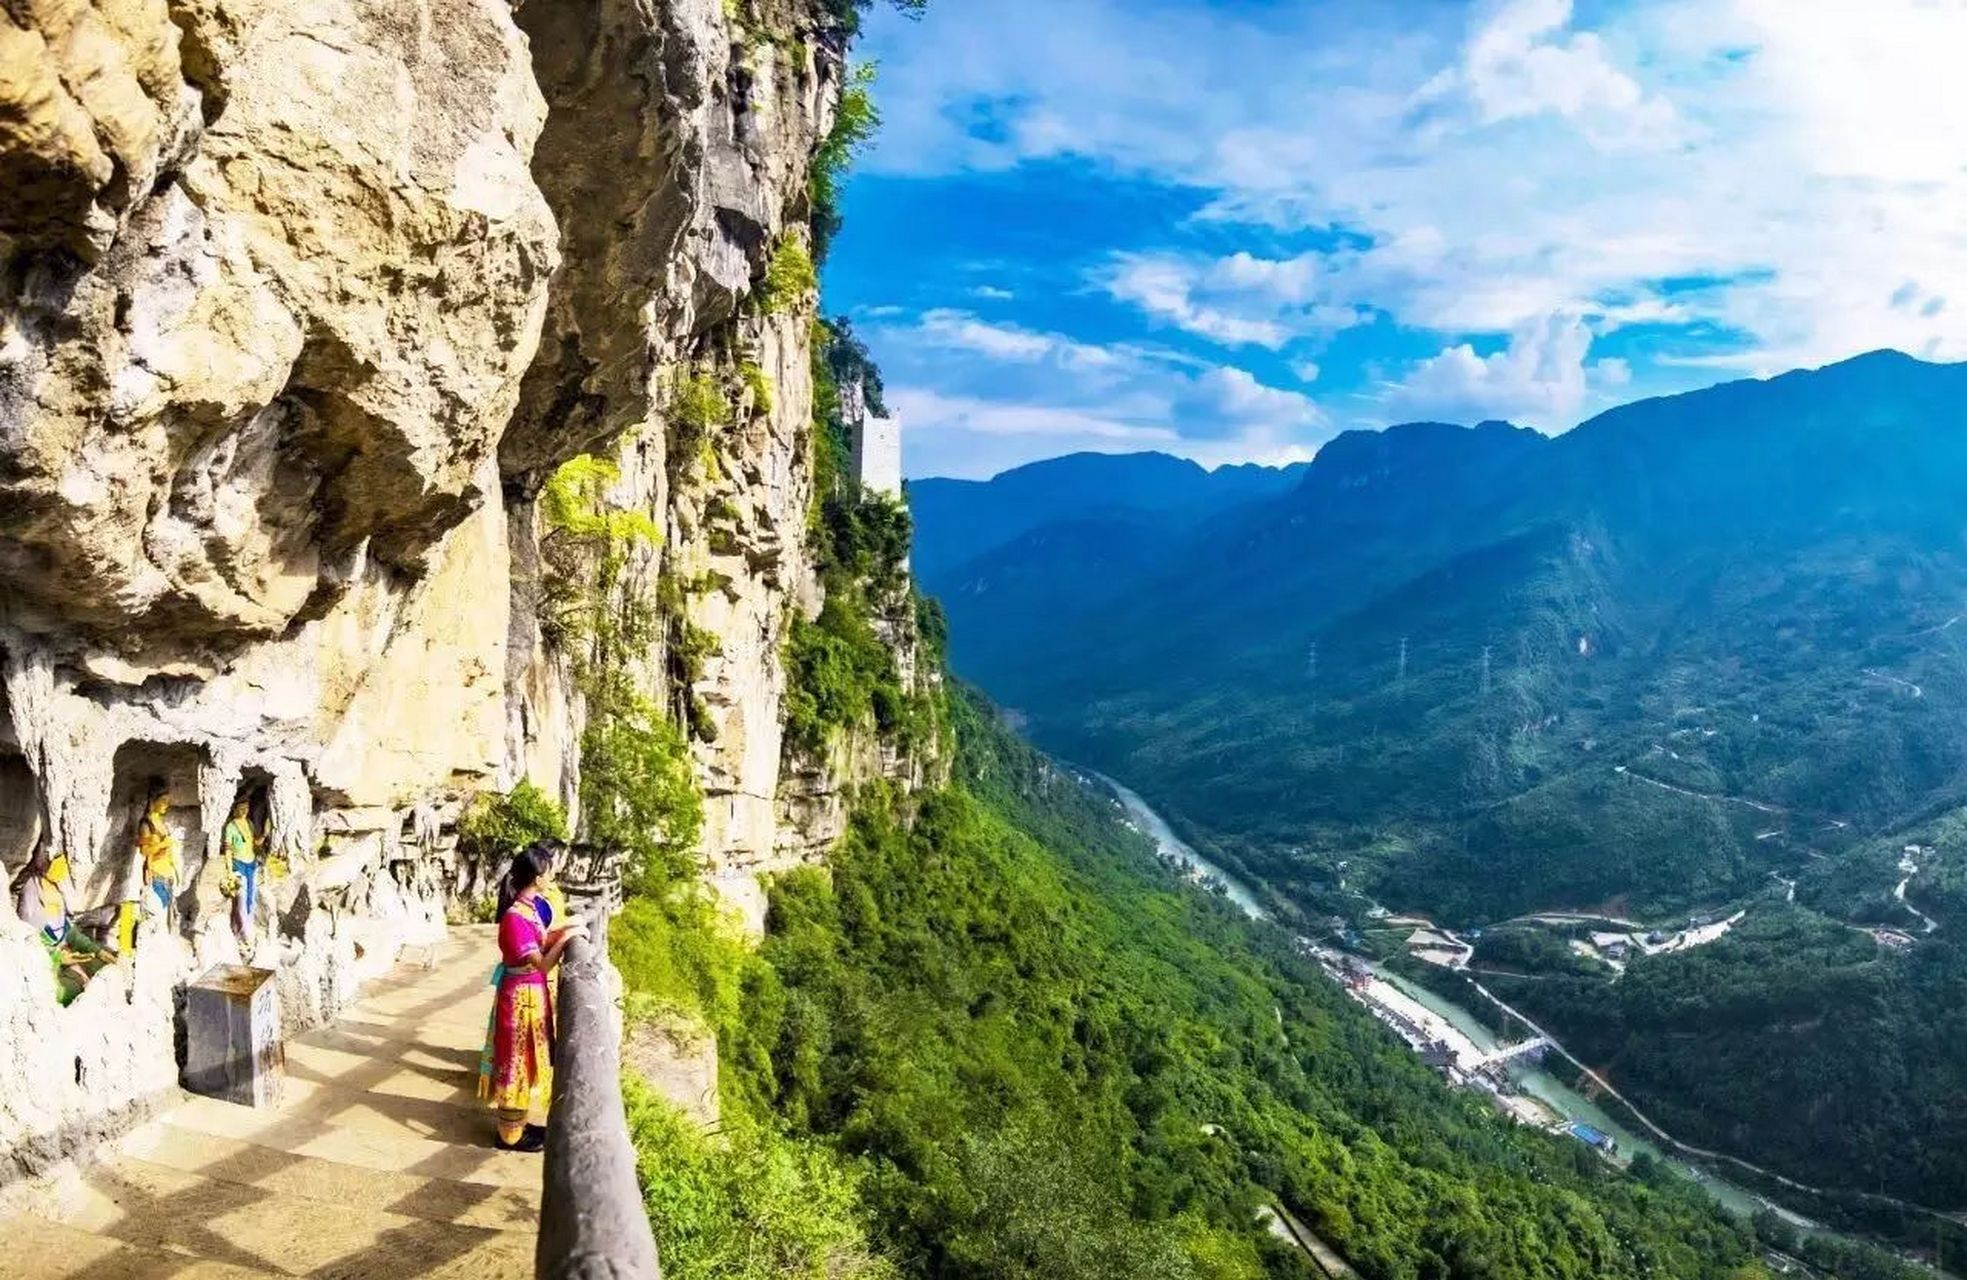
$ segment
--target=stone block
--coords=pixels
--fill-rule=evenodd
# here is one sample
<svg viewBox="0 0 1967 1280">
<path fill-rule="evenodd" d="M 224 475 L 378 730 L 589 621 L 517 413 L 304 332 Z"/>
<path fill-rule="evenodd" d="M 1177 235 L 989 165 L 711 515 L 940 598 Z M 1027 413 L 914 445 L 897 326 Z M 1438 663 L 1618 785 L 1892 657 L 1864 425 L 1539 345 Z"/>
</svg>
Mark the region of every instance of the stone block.
<svg viewBox="0 0 1967 1280">
<path fill-rule="evenodd" d="M 192 1092 L 248 1106 L 267 1107 L 277 1100 L 284 1067 L 275 971 L 236 965 L 216 965 L 186 988 L 187 1053 L 184 1086 Z"/>
</svg>

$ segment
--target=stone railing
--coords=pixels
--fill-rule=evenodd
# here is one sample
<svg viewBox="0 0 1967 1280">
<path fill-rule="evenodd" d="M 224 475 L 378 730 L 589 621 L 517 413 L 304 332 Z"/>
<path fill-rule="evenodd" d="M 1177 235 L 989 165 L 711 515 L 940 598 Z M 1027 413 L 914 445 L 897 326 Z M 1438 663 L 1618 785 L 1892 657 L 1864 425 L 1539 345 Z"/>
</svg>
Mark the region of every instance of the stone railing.
<svg viewBox="0 0 1967 1280">
<path fill-rule="evenodd" d="M 536 1260 L 536 1276 L 543 1280 L 660 1280 L 659 1257 L 641 1197 L 620 1084 L 620 1016 L 615 1003 L 617 982 L 606 957 L 606 930 L 619 890 L 609 887 L 577 901 L 576 910 L 589 924 L 589 939 L 570 944 L 560 965 L 556 1017 L 555 1072 Z"/>
</svg>

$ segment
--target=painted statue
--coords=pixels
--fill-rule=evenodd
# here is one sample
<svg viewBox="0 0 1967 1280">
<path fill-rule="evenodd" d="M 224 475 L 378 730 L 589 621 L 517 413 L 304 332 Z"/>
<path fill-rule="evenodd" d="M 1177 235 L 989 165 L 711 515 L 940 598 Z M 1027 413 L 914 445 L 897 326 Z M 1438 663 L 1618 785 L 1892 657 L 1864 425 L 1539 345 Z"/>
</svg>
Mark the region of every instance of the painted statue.
<svg viewBox="0 0 1967 1280">
<path fill-rule="evenodd" d="M 249 805 L 246 799 L 242 798 L 235 802 L 223 832 L 223 842 L 232 875 L 236 882 L 233 910 L 233 925 L 236 934 L 243 939 L 250 936 L 257 906 L 257 891 L 261 864 L 258 847 L 258 838 L 251 821 Z"/>
<path fill-rule="evenodd" d="M 168 918 L 181 882 L 177 839 L 168 828 L 169 794 L 163 787 L 153 787 L 136 832 L 136 852 L 141 869 L 136 901 L 126 901 L 118 915 L 118 948 L 127 955 L 133 950 L 139 913 L 145 918 Z"/>
<path fill-rule="evenodd" d="M 58 1000 L 64 1007 L 78 996 L 90 979 L 113 959 L 113 955 L 73 923 L 70 899 L 69 859 L 63 854 L 50 855 L 45 846 L 35 854 L 22 881 L 16 909 L 21 919 L 38 930 L 37 936 L 47 950 L 53 966 Z"/>
</svg>

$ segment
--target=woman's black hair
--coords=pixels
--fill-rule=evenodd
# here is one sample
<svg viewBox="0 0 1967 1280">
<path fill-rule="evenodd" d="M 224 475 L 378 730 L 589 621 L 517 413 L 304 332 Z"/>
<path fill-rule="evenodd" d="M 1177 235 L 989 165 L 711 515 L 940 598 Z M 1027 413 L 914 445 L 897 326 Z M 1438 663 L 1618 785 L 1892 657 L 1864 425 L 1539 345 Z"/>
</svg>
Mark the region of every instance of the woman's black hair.
<svg viewBox="0 0 1967 1280">
<path fill-rule="evenodd" d="M 45 837 L 37 841 L 27 860 L 11 881 L 10 888 L 16 895 L 31 881 L 45 874 L 53 859 L 53 843 Z"/>
<path fill-rule="evenodd" d="M 539 868 L 537 862 L 526 851 L 514 856 L 499 884 L 497 914 L 501 919 L 517 900 L 520 893 L 536 884 L 539 878 Z"/>
</svg>

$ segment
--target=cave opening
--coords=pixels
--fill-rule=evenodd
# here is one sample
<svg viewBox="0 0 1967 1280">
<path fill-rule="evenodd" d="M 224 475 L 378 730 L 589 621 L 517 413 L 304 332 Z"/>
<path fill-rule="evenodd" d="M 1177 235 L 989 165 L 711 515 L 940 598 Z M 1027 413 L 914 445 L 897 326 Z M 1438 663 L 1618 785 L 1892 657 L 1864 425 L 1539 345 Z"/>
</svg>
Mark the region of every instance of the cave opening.
<svg viewBox="0 0 1967 1280">
<path fill-rule="evenodd" d="M 251 939 L 258 927 L 270 852 L 274 845 L 272 789 L 273 775 L 258 766 L 245 767 L 227 809 L 220 854 L 232 888 L 234 932 L 243 939 Z M 279 920 L 274 912 L 274 927 L 278 930 Z M 237 824 L 243 816 L 243 831 Z"/>
<path fill-rule="evenodd" d="M 207 838 L 201 806 L 199 775 L 204 753 L 195 745 L 134 740 L 123 743 L 115 753 L 105 845 L 96 851 L 96 865 L 92 870 L 86 887 L 91 901 L 136 899 L 142 880 L 142 864 L 137 849 L 138 826 L 153 795 L 163 794 L 168 806 L 163 820 L 166 831 L 175 839 L 181 884 L 188 888 L 203 861 Z"/>
<path fill-rule="evenodd" d="M 44 807 L 38 781 L 23 752 L 4 686 L 0 686 L 0 863 L 9 879 L 26 864 L 44 830 Z"/>
</svg>

